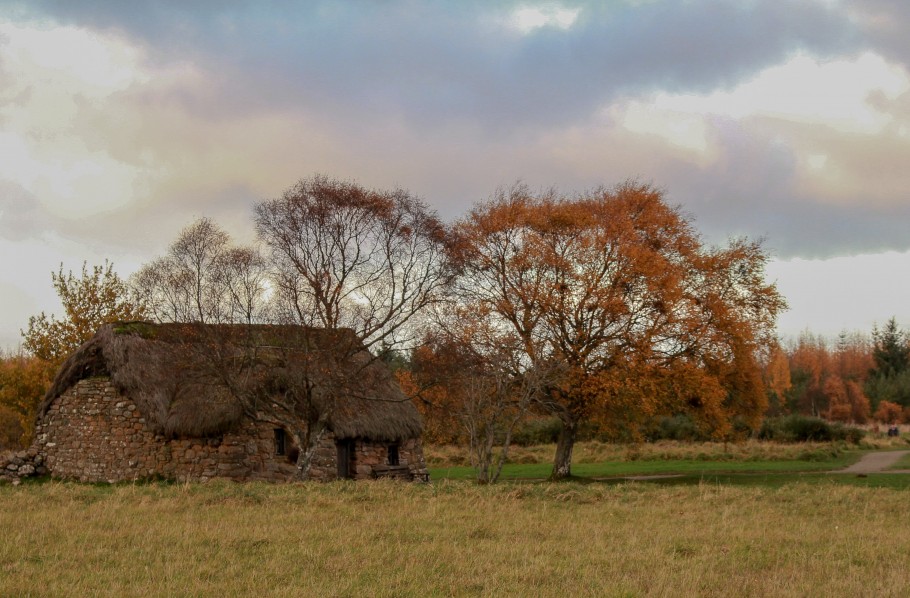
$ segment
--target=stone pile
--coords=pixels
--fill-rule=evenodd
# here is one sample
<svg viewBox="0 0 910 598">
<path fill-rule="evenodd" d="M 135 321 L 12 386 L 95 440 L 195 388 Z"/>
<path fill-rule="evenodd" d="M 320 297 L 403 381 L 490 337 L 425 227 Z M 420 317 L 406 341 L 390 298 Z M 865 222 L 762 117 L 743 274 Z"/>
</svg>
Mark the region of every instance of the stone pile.
<svg viewBox="0 0 910 598">
<path fill-rule="evenodd" d="M 18 485 L 23 478 L 42 476 L 47 475 L 49 472 L 45 465 L 43 456 L 33 449 L 14 452 L 8 452 L 0 455 L 0 482 L 8 482 L 14 485 Z"/>
</svg>

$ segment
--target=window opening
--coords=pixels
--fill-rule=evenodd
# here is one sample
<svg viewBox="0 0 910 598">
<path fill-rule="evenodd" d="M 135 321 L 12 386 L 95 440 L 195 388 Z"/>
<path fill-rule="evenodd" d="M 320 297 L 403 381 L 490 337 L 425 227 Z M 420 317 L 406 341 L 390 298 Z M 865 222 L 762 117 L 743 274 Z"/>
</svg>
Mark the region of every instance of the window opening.
<svg viewBox="0 0 910 598">
<path fill-rule="evenodd" d="M 275 454 L 279 456 L 283 456 L 287 454 L 286 435 L 285 429 L 274 429 Z"/>
<path fill-rule="evenodd" d="M 387 461 L 388 465 L 393 466 L 397 466 L 400 464 L 399 449 L 398 444 L 392 444 L 387 446 Z"/>
</svg>

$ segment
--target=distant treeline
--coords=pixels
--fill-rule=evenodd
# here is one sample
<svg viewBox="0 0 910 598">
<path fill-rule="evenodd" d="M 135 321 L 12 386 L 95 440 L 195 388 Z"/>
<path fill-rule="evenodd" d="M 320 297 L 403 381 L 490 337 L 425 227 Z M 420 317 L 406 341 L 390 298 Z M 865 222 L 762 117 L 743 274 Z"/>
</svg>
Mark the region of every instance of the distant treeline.
<svg viewBox="0 0 910 598">
<path fill-rule="evenodd" d="M 910 346 L 906 332 L 901 329 L 893 317 L 881 328 L 875 327 L 869 335 L 857 332 L 840 334 L 834 341 L 806 332 L 793 341 L 774 352 L 764 370 L 769 398 L 769 414 L 775 415 L 791 413 L 819 416 L 832 421 L 863 423 L 874 421 L 885 424 L 910 423 Z"/>
</svg>

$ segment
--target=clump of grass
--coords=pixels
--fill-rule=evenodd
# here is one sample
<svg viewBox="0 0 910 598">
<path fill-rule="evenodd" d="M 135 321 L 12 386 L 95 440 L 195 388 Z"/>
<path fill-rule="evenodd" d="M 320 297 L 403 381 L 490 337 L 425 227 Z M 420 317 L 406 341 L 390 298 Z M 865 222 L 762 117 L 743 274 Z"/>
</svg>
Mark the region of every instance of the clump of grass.
<svg viewBox="0 0 910 598">
<path fill-rule="evenodd" d="M 860 449 L 869 450 L 893 450 L 910 449 L 910 437 L 906 436 L 888 437 L 883 434 L 873 435 L 875 434 L 869 434 L 862 439 L 858 445 Z"/>
</svg>

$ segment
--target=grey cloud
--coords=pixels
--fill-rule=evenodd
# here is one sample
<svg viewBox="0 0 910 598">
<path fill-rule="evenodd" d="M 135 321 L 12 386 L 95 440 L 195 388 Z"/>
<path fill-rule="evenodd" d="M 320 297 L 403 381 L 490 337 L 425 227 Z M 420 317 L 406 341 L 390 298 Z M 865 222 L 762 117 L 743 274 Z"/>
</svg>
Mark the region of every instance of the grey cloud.
<svg viewBox="0 0 910 598">
<path fill-rule="evenodd" d="M 203 193 L 191 189 L 168 197 L 156 197 L 154 201 L 147 201 L 97 215 L 92 218 L 66 222 L 62 228 L 67 236 L 75 239 L 90 240 L 100 245 L 99 252 L 125 251 L 134 256 L 146 256 L 158 254 L 176 237 L 179 231 L 200 217 L 211 217 L 232 234 L 237 242 L 247 243 L 253 241 L 252 222 L 252 205 L 260 199 L 245 187 L 234 185 Z M 150 223 L 145 226 L 137 226 L 137 223 Z"/>
<path fill-rule="evenodd" d="M 201 117 L 214 118 L 226 112 L 271 110 L 303 105 L 330 118 L 369 122 L 380 116 L 402 118 L 421 128 L 466 119 L 501 137 L 520 127 L 535 127 L 582 121 L 600 106 L 620 94 L 659 89 L 700 91 L 733 84 L 757 68 L 775 63 L 798 48 L 836 54 L 854 49 L 854 31 L 848 19 L 819 3 L 794 0 L 754 3 L 718 0 L 697 0 L 690 2 L 659 2 L 635 6 L 622 3 L 567 3 L 582 8 L 577 24 L 568 31 L 545 27 L 528 36 L 517 36 L 491 25 L 492 13 L 504 16 L 509 5 L 482 3 L 283 3 L 85 2 L 39 1 L 33 5 L 56 18 L 95 27 L 118 29 L 145 40 L 157 56 L 194 59 L 222 80 L 224 87 L 217 106 L 189 102 Z"/>
<path fill-rule="evenodd" d="M 672 199 L 679 202 L 697 217 L 696 224 L 711 240 L 720 241 L 735 234 L 766 238 L 767 245 L 780 257 L 826 258 L 836 256 L 892 250 L 902 251 L 910 249 L 906 223 L 910 221 L 910 206 L 905 203 L 886 205 L 870 204 L 862 195 L 836 202 L 806 195 L 796 189 L 796 157 L 789 147 L 772 139 L 759 137 L 732 122 L 720 127 L 723 159 L 703 170 L 676 169 L 665 182 Z"/>
<path fill-rule="evenodd" d="M 565 3 L 582 8 L 578 22 L 568 31 L 545 27 L 528 36 L 512 35 L 491 24 L 490 2 L 309 3 L 56 1 L 40 0 L 22 6 L 23 14 L 44 14 L 63 22 L 117 31 L 150 47 L 149 57 L 166 62 L 185 58 L 205 70 L 221 88 L 198 96 L 176 89 L 174 99 L 199 120 L 214 121 L 259 113 L 304 113 L 319 120 L 322 130 L 342 149 L 333 176 L 361 176 L 363 184 L 384 186 L 400 184 L 426 196 L 452 218 L 495 187 L 522 178 L 568 190 L 619 182 L 580 172 L 576 165 L 554 160 L 543 148 L 527 149 L 543 135 L 567 126 L 588 126 L 595 111 L 614 98 L 658 91 L 699 93 L 730 86 L 799 50 L 830 56 L 855 54 L 860 48 L 862 27 L 830 4 L 797 0 L 750 2 L 711 0 L 643 3 Z M 779 253 L 820 255 L 908 245 L 899 223 L 908 221 L 902 207 L 870 209 L 832 206 L 794 192 L 795 158 L 787 147 L 751 136 L 733 123 L 720 123 L 721 161 L 700 169 L 671 157 L 654 157 L 641 165 L 643 177 L 652 177 L 698 217 L 698 226 L 714 239 L 733 234 L 766 235 Z M 215 190 L 205 197 L 152 197 L 155 201 L 104 216 L 110 226 L 68 223 L 68 231 L 85 237 L 100 229 L 111 242 L 150 247 L 167 241 L 196 214 L 233 220 L 232 233 L 245 229 L 250 204 L 261 198 L 240 186 Z M 156 223 L 155 229 L 126 234 L 136 221 Z M 872 0 L 877 10 L 899 11 L 901 4 Z M 313 173 L 308 161 L 299 159 L 302 177 Z M 510 5 L 497 4 L 500 17 Z"/>
<path fill-rule="evenodd" d="M 910 37 L 906 34 L 910 26 L 910 4 L 903 0 L 846 0 L 845 5 L 852 14 L 867 43 L 892 60 L 902 63 L 906 66 L 910 64 Z"/>
<path fill-rule="evenodd" d="M 0 239 L 16 242 L 56 235 L 63 239 L 85 244 L 101 255 L 128 254 L 132 256 L 147 255 L 158 251 L 177 235 L 179 231 L 198 217 L 211 216 L 235 235 L 238 241 L 247 242 L 252 240 L 252 205 L 261 198 L 243 186 L 231 185 L 205 193 L 191 190 L 165 198 L 158 197 L 153 201 L 144 202 L 78 219 L 63 218 L 49 213 L 31 193 L 15 183 L 0 180 Z"/>
</svg>

